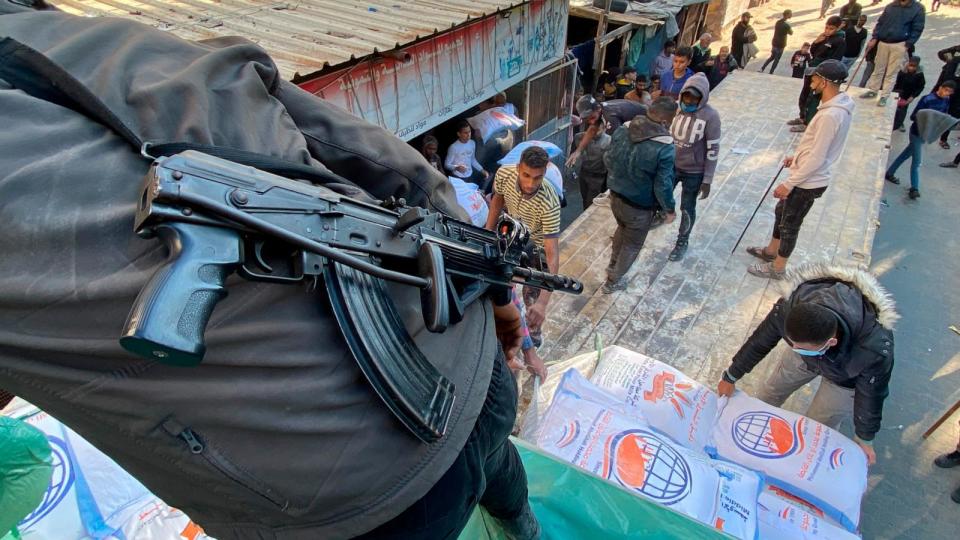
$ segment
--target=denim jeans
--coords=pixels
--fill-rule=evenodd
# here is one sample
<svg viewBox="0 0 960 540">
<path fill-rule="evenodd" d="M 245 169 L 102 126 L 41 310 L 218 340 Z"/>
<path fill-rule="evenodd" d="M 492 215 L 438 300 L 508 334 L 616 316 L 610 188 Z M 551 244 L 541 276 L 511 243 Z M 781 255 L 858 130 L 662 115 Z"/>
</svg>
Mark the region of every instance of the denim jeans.
<svg viewBox="0 0 960 540">
<path fill-rule="evenodd" d="M 783 48 L 772 48 L 771 52 L 771 56 L 766 60 L 762 66 L 760 71 L 762 72 L 766 69 L 767 65 L 772 62 L 772 66 L 769 73 L 773 74 L 783 54 L 784 50 Z"/>
<path fill-rule="evenodd" d="M 922 147 L 923 143 L 919 136 L 913 133 L 913 129 L 911 128 L 908 144 L 891 164 L 887 170 L 885 175 L 890 176 L 894 175 L 896 171 L 907 159 L 911 159 L 910 178 L 911 188 L 919 190 L 919 171 L 921 163 Z"/>
<path fill-rule="evenodd" d="M 677 243 L 687 243 L 693 226 L 696 220 L 696 211 L 697 199 L 703 179 L 703 174 L 690 174 L 676 171 L 674 178 L 674 188 L 678 184 L 682 184 L 681 203 L 681 219 Z"/>
<path fill-rule="evenodd" d="M 517 411 L 517 394 L 515 382 L 505 363 L 501 348 L 496 344 L 497 355 L 486 400 L 467 443 L 453 464 L 434 486 L 420 499 L 394 519 L 359 537 L 366 540 L 403 539 L 456 539 L 470 517 L 478 502 L 494 517 L 506 520 L 518 517 L 527 501 L 527 478 L 517 450 L 507 438 L 513 427 Z"/>
<path fill-rule="evenodd" d="M 812 189 L 794 188 L 786 198 L 779 201 L 775 209 L 775 221 L 773 231 L 773 238 L 781 240 L 777 255 L 785 258 L 789 257 L 794 249 L 799 235 L 800 228 L 805 217 L 814 203 L 825 191 L 826 187 Z"/>
</svg>

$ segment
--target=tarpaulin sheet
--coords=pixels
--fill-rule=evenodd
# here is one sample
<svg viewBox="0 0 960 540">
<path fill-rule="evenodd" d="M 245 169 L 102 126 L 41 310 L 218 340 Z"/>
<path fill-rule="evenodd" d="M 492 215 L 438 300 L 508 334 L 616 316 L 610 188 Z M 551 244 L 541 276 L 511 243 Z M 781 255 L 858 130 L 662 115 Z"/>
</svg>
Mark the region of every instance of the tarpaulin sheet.
<svg viewBox="0 0 960 540">
<path fill-rule="evenodd" d="M 614 539 L 687 539 L 710 540 L 730 537 L 668 508 L 648 501 L 632 494 L 616 485 L 550 456 L 522 441 L 513 438 L 525 467 L 528 479 L 529 499 L 542 528 L 542 540 L 555 540 L 593 538 Z M 496 521 L 478 506 L 459 538 L 463 540 L 505 540 Z"/>
</svg>

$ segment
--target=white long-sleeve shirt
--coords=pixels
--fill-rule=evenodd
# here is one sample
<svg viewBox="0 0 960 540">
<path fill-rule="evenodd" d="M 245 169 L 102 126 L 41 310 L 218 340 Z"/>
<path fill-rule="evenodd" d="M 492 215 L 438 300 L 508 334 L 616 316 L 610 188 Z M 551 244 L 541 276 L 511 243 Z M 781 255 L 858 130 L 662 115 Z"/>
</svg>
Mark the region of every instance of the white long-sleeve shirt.
<svg viewBox="0 0 960 540">
<path fill-rule="evenodd" d="M 473 170 L 482 171 L 483 167 L 476 159 L 476 142 L 471 139 L 464 143 L 458 140 L 451 144 L 448 150 L 444 164 L 449 173 L 460 178 L 469 178 L 473 175 Z M 459 165 L 463 165 L 467 170 L 461 172 L 455 168 Z"/>
<path fill-rule="evenodd" d="M 839 158 L 844 148 L 852 119 L 852 115 L 855 105 L 852 99 L 845 93 L 840 93 L 829 101 L 821 103 L 816 114 L 804 133 L 797 147 L 789 177 L 784 184 L 791 188 L 813 189 L 829 185 L 833 165 Z"/>
</svg>

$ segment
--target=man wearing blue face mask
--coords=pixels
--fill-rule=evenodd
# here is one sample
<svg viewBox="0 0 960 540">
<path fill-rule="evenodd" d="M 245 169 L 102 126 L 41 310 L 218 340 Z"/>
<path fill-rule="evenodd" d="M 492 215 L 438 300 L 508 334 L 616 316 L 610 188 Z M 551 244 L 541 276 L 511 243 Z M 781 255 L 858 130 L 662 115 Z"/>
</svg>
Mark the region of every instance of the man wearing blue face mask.
<svg viewBox="0 0 960 540">
<path fill-rule="evenodd" d="M 717 161 L 721 131 L 721 121 L 718 112 L 708 104 L 710 85 L 706 76 L 698 72 L 688 79 L 680 93 L 679 112 L 674 118 L 670 129 L 676 149 L 674 187 L 678 184 L 682 184 L 680 229 L 675 246 L 668 257 L 670 261 L 680 261 L 687 251 L 689 237 L 696 219 L 697 198 L 706 199 L 709 195 Z"/>
<path fill-rule="evenodd" d="M 872 275 L 857 268 L 818 264 L 802 266 L 792 272 L 790 293 L 780 299 L 736 354 L 717 387 L 721 396 L 733 395 L 736 382 L 748 373 L 783 340 L 789 349 L 783 349 L 777 364 L 756 397 L 774 406 L 781 406 L 792 393 L 821 375 L 821 383 L 805 415 L 836 430 L 852 414 L 856 441 L 863 449 L 871 465 L 877 459 L 871 444 L 881 425 L 882 409 L 894 363 L 893 325 L 898 318 L 893 299 Z"/>
</svg>

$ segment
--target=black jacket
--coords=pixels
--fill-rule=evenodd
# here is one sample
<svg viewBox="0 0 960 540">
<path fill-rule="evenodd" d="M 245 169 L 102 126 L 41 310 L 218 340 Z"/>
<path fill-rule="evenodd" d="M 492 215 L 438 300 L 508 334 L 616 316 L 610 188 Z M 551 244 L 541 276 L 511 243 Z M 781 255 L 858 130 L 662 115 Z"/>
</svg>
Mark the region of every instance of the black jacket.
<svg viewBox="0 0 960 540">
<path fill-rule="evenodd" d="M 744 45 L 749 42 L 746 39 L 745 34 L 750 25 L 740 20 L 735 26 L 732 32 L 731 39 L 731 53 L 738 62 L 740 61 L 743 56 L 743 51 Z"/>
<path fill-rule="evenodd" d="M 901 70 L 898 74 L 895 82 L 894 91 L 898 93 L 898 97 L 906 99 L 918 97 L 922 92 L 925 86 L 925 77 L 922 71 L 919 70 L 913 73 L 909 73 L 905 71 Z"/>
<path fill-rule="evenodd" d="M 844 31 L 840 30 L 822 42 L 812 44 L 811 51 L 812 58 L 809 64 L 810 67 L 816 67 L 822 62 L 828 59 L 841 60 L 845 54 L 846 48 L 846 39 Z"/>
<path fill-rule="evenodd" d="M 799 302 L 812 302 L 828 308 L 837 315 L 841 333 L 840 342 L 820 357 L 801 357 L 807 368 L 839 386 L 854 389 L 854 422 L 856 435 L 863 440 L 872 440 L 880 428 L 883 402 L 888 394 L 888 385 L 894 362 L 894 344 L 892 327 L 897 318 L 893 300 L 872 275 L 855 268 L 820 265 L 807 265 L 795 270 L 796 279 L 790 293 L 776 303 L 763 321 L 735 355 L 727 372 L 737 380 L 751 371 L 780 341 L 784 334 L 784 324 L 790 310 Z"/>
</svg>

